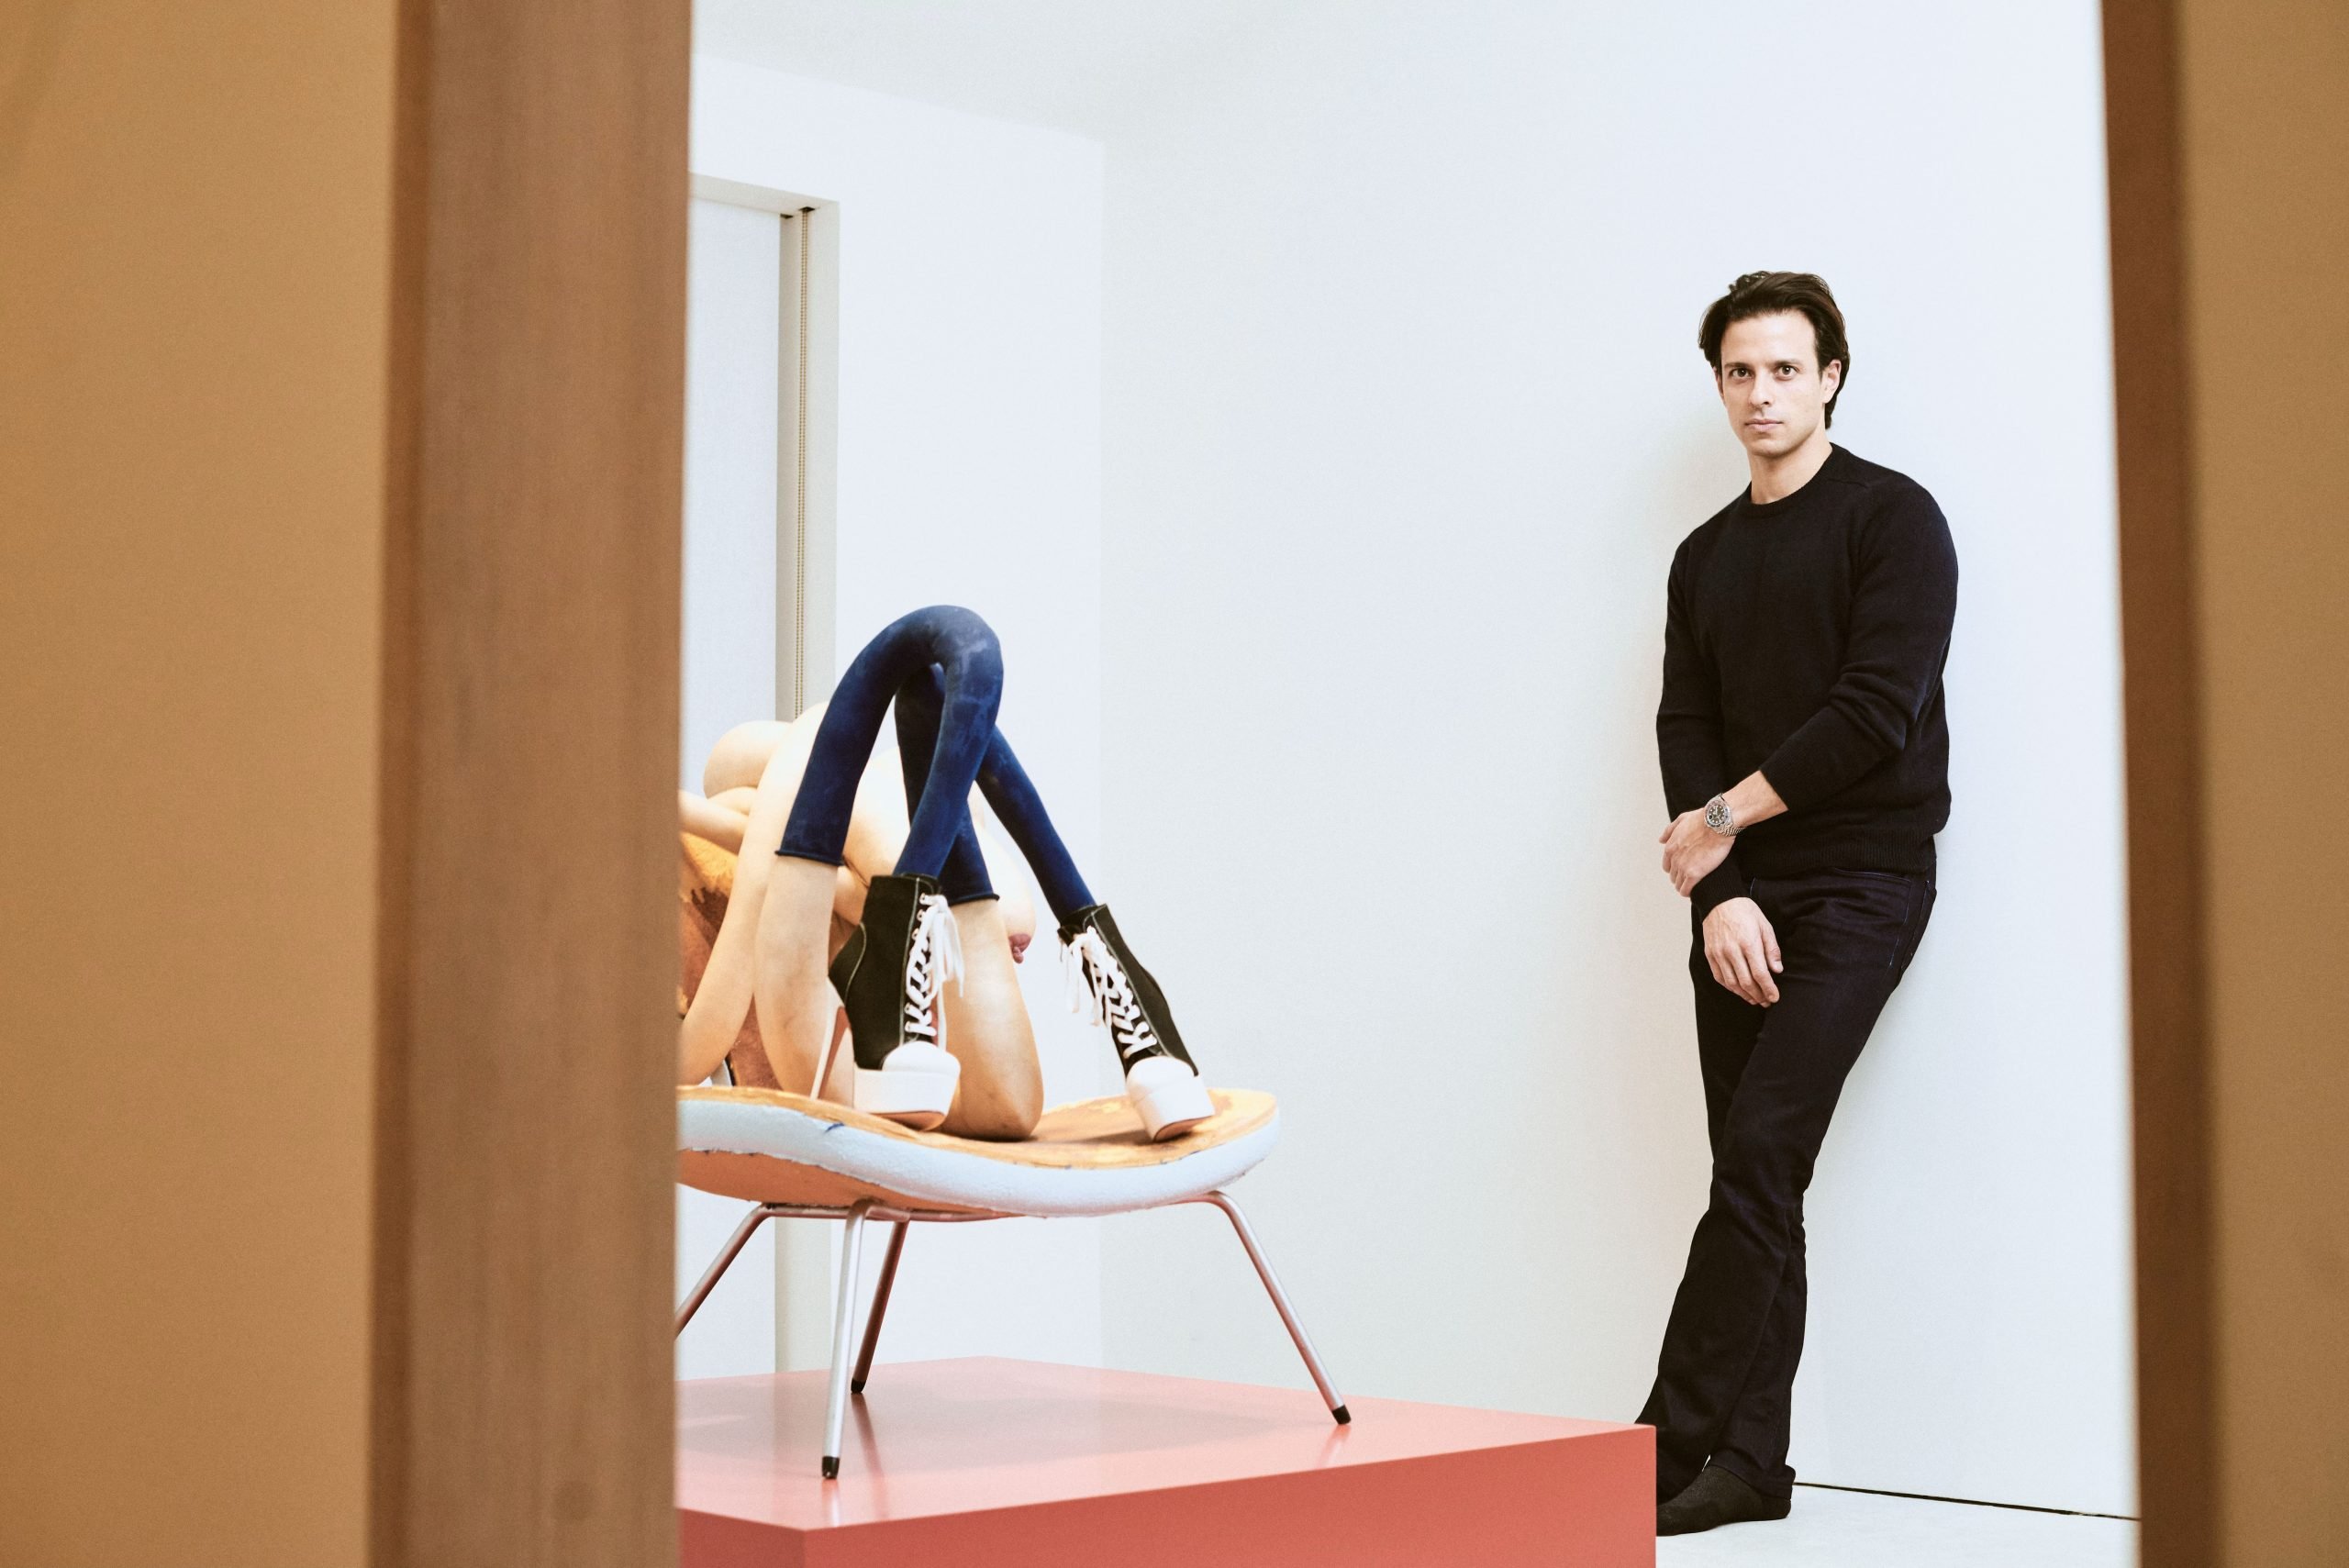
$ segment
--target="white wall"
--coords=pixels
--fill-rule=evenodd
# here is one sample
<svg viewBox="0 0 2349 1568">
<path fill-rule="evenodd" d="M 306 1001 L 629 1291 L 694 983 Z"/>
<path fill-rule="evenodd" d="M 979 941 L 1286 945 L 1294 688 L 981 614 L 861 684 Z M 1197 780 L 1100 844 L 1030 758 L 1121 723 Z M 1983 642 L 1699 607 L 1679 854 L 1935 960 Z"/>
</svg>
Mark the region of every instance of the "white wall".
<svg viewBox="0 0 2349 1568">
<path fill-rule="evenodd" d="M 1285 1147 L 1240 1189 L 1344 1384 L 1364 1392 L 1628 1418 L 1638 1409 L 1708 1175 L 1677 904 L 1652 860 L 1662 810 L 1653 745 L 1664 573 L 1673 545 L 1744 482 L 1693 340 L 1699 311 L 1741 270 L 1782 265 L 1824 272 L 1851 314 L 1856 361 L 1837 437 L 1930 485 L 1954 522 L 1965 574 L 1950 687 L 1956 800 L 1933 929 L 1845 1093 L 1809 1202 L 1811 1315 L 1793 1456 L 1805 1479 L 2117 1512 L 2133 1507 L 2115 605 L 2097 7 L 2087 0 L 1925 7 L 1809 0 L 1773 8 L 1327 0 L 1102 6 L 1094 0 L 700 1 L 703 46 L 920 97 L 1082 128 L 1108 148 L 1104 767 L 1108 895 L 1163 979 L 1209 1076 L 1282 1094 Z M 1303 1385 L 1292 1353 L 1214 1215 L 1189 1209 L 1105 1228 L 1106 1352 L 1114 1363 Z"/>
<path fill-rule="evenodd" d="M 1097 858 L 1100 835 L 1099 424 L 1101 150 L 1092 142 L 704 57 L 696 60 L 691 159 L 694 173 L 838 203 L 837 670 L 890 618 L 929 603 L 963 603 L 985 616 L 1002 636 L 1008 676 L 1001 720 L 1081 862 Z M 1091 1221 L 925 1228 L 909 1240 L 883 1342 L 883 1360 L 983 1352 L 1095 1362 L 1101 1353 L 1098 1234 Z M 1048 940 L 1024 973 L 1051 1099 L 1082 1098 L 1114 1088 L 1114 1060 L 1100 1037 L 1066 1015 Z M 820 1250 L 836 1246 L 837 1226 L 796 1222 L 782 1253 L 785 1364 L 819 1362 L 828 1341 L 829 1275 Z"/>
<path fill-rule="evenodd" d="M 1709 1175 L 1686 973 L 1687 917 L 1654 865 L 1663 810 L 1653 746 L 1664 572 L 1674 546 L 1745 479 L 1693 339 L 1702 307 L 1744 269 L 1819 270 L 1847 307 L 1855 361 L 1836 437 L 1931 487 L 1952 520 L 1965 575 L 1949 682 L 1955 799 L 1933 929 L 1845 1092 L 1809 1203 L 1811 1314 L 1792 1458 L 1807 1480 L 2122 1512 L 2133 1507 L 2115 581 L 2097 9 L 2086 0 L 1926 8 L 1811 2 L 1788 7 L 1290 4 L 1109 128 L 1105 597 L 1109 870 L 1209 1075 L 1277 1090 L 1288 1125 L 1284 1149 L 1241 1189 L 1341 1379 L 1366 1392 L 1628 1418 L 1639 1409 Z M 1176 1212 L 1108 1233 L 1107 1350 L 1116 1363 L 1302 1384 L 1301 1373 L 1211 1215 Z"/>
</svg>

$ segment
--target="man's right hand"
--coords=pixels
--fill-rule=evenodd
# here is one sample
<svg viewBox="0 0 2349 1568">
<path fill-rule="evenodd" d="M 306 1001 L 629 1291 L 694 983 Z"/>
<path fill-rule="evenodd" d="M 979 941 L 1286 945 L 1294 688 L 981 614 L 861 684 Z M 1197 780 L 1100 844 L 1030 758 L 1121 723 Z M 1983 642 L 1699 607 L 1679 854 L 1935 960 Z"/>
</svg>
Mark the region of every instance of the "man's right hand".
<svg viewBox="0 0 2349 1568">
<path fill-rule="evenodd" d="M 1718 983 L 1754 1006 L 1768 1006 L 1780 998 L 1773 975 L 1783 971 L 1782 956 L 1773 929 L 1753 898 L 1739 897 L 1723 901 L 1706 916 L 1702 927 L 1706 957 L 1712 974 Z"/>
</svg>

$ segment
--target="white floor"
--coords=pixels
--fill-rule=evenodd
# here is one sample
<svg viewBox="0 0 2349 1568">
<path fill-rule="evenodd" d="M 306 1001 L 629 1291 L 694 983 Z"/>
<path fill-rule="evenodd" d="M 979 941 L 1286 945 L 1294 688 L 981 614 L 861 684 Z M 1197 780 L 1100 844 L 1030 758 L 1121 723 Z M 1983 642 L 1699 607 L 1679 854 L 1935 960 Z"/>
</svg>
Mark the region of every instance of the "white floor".
<svg viewBox="0 0 2349 1568">
<path fill-rule="evenodd" d="M 1699 1534 L 1657 1540 L 1656 1568 L 2136 1568 L 2138 1528 L 2134 1521 L 1906 1498 L 1797 1485 L 1790 1515 L 1785 1520 L 1731 1525 Z"/>
</svg>

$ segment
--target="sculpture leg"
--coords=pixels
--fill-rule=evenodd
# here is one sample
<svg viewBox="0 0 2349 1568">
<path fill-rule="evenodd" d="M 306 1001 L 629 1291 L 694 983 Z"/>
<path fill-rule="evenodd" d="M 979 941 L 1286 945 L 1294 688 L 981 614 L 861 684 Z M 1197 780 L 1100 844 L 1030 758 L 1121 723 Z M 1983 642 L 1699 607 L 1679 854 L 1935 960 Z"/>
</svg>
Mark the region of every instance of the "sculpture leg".
<svg viewBox="0 0 2349 1568">
<path fill-rule="evenodd" d="M 877 1284 L 874 1298 L 869 1309 L 862 1345 L 850 1385 L 851 1394 L 861 1395 L 869 1377 L 884 1318 L 889 1302 L 895 1276 L 911 1222 L 899 1220 L 895 1225 Z"/>
<path fill-rule="evenodd" d="M 977 784 L 1031 870 L 1057 923 L 1065 923 L 1097 901 L 1048 815 L 1039 793 L 999 729 L 996 730 L 983 757 Z"/>
<path fill-rule="evenodd" d="M 946 695 L 943 666 L 933 665 L 912 674 L 896 691 L 893 703 L 904 795 L 908 815 L 907 844 L 914 840 L 910 822 L 920 813 L 939 756 L 941 734 L 945 723 Z M 996 895 L 969 812 L 966 784 L 952 839 L 938 876 L 950 904 L 962 905 Z M 901 845 L 898 862 L 906 860 Z"/>
<path fill-rule="evenodd" d="M 1252 1229 L 1235 1202 L 1225 1193 L 1218 1189 L 1196 1200 L 1213 1204 L 1226 1214 L 1247 1252 L 1326 1404 L 1338 1423 L 1349 1424 L 1351 1417 L 1344 1400 L 1332 1384 L 1292 1305 L 1280 1285 Z"/>
<path fill-rule="evenodd" d="M 1042 1079 L 1031 1023 L 1005 923 L 1005 906 L 996 895 L 966 806 L 940 880 L 961 935 L 963 972 L 960 984 L 941 998 L 947 1028 L 941 1043 L 962 1066 L 961 1085 L 943 1129 L 960 1137 L 1016 1140 L 1030 1135 L 1043 1110 Z M 935 762 L 945 692 L 940 670 L 933 666 L 899 688 L 895 705 L 905 795 L 910 810 L 918 806 Z"/>
<path fill-rule="evenodd" d="M 901 688 L 916 681 L 928 687 L 935 665 L 939 693 L 937 736 L 895 873 L 938 877 L 966 822 L 967 798 L 993 730 L 1003 679 L 1000 651 L 993 633 L 978 617 L 956 606 L 930 606 L 894 621 L 861 651 L 839 682 L 818 726 L 777 853 L 840 866 L 856 792 L 885 713 Z"/>
<path fill-rule="evenodd" d="M 1096 901 L 1033 786 L 999 728 L 991 727 L 978 766 L 975 781 L 1027 862 L 1057 920 L 1066 920 Z M 941 668 L 934 668 L 911 677 L 896 693 L 895 709 L 909 810 L 923 798 L 946 712 L 947 690 Z M 992 893 L 966 806 L 941 878 L 949 899 L 957 904 Z"/>
<path fill-rule="evenodd" d="M 834 1330 L 822 1473 L 826 1480 L 838 1478 L 848 1394 L 852 1335 L 861 1257 L 862 1234 L 872 1199 L 858 1201 L 847 1217 L 843 1232 L 839 1298 Z"/>
<path fill-rule="evenodd" d="M 839 682 L 818 728 L 776 853 L 786 860 L 841 867 L 858 793 L 885 714 L 900 687 L 941 671 L 941 715 L 927 777 L 893 871 L 868 882 L 861 920 L 828 972 L 848 1018 L 855 1068 L 849 1096 L 855 1108 L 926 1130 L 946 1120 L 955 1098 L 961 1065 L 937 1038 L 937 996 L 962 970 L 958 933 L 938 880 L 958 839 L 967 837 L 967 798 L 993 726 L 1003 685 L 1000 651 L 993 632 L 972 611 L 934 606 L 894 621 L 861 651 Z M 966 855 L 957 876 L 973 869 Z"/>
<path fill-rule="evenodd" d="M 1005 736 L 993 728 L 976 777 L 979 788 L 1028 862 L 1058 924 L 1064 962 L 1078 965 L 1097 1022 L 1107 1023 L 1133 1106 L 1152 1140 L 1178 1136 L 1215 1115 L 1215 1106 L 1174 1024 L 1163 993 L 1137 962 L 1106 907 L 1097 902 Z M 909 789 L 921 772 L 950 691 L 935 670 L 906 683 L 896 699 L 900 742 Z M 980 860 L 966 815 L 955 843 L 954 859 Z M 1013 1136 L 1023 1136 L 1034 1125 L 1032 1117 L 1023 1127 L 1013 1118 Z M 1041 1074 L 1035 1079 L 1041 1114 Z"/>
<path fill-rule="evenodd" d="M 675 1333 L 681 1335 L 705 1300 L 760 1226 L 773 1216 L 764 1205 L 753 1207 L 738 1227 L 720 1253 L 705 1273 L 677 1312 Z"/>
</svg>

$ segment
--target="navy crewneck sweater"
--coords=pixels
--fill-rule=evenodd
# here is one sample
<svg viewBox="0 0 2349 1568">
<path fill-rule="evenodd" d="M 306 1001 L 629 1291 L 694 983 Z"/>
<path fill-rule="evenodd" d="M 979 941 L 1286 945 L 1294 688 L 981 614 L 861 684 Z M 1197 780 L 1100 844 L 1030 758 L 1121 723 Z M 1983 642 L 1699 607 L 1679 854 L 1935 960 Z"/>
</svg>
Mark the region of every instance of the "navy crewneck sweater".
<svg viewBox="0 0 2349 1568">
<path fill-rule="evenodd" d="M 1948 740 L 1942 681 L 1955 606 L 1958 565 L 1947 525 L 1932 497 L 1911 479 L 1835 448 L 1813 479 L 1787 497 L 1757 505 L 1747 491 L 1685 539 L 1670 572 L 1658 744 L 1667 806 L 1675 815 L 1698 807 L 1758 768 L 1787 805 L 1787 813 L 1740 831 L 1732 853 L 1691 893 L 1698 915 L 1746 892 L 1750 880 L 1833 869 L 1932 873 L 1933 838 L 1949 816 Z"/>
</svg>

